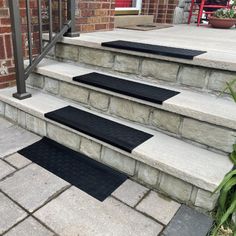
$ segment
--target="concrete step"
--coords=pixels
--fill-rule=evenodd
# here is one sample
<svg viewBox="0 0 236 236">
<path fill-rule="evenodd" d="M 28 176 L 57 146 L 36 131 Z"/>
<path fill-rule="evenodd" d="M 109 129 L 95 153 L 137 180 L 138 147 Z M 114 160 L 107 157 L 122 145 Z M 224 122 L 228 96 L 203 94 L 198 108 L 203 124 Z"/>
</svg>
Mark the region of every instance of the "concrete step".
<svg viewBox="0 0 236 236">
<path fill-rule="evenodd" d="M 150 81 L 154 83 L 161 83 L 164 85 L 174 85 L 181 88 L 185 88 L 199 91 L 203 93 L 209 93 L 218 94 L 224 90 L 227 81 L 233 80 L 236 76 L 236 64 L 232 63 L 233 59 L 227 58 L 229 54 L 224 56 L 224 52 L 216 52 L 212 50 L 206 53 L 196 57 L 192 60 L 182 59 L 138 52 L 102 47 L 100 43 L 115 40 L 126 40 L 135 42 L 132 35 L 128 30 L 126 34 L 118 31 L 95 35 L 91 34 L 85 34 L 77 38 L 70 38 L 64 37 L 62 41 L 56 45 L 55 49 L 50 55 L 61 61 L 70 61 L 77 64 L 81 64 L 89 68 L 98 68 L 110 73 L 115 73 L 119 75 L 127 75 L 132 78 L 144 81 Z M 139 40 L 135 41 L 149 44 L 158 44 L 158 41 L 154 40 L 150 32 L 150 41 L 135 32 Z M 161 41 L 160 45 L 176 47 L 182 47 L 171 43 L 165 44 Z M 197 48 L 184 46 L 184 48 L 191 49 L 199 49 Z M 202 50 L 206 49 L 203 46 Z"/>
<path fill-rule="evenodd" d="M 235 141 L 236 129 L 236 106 L 232 100 L 217 97 L 212 95 L 180 89 L 172 86 L 168 86 L 158 85 L 161 87 L 182 92 L 180 94 L 167 100 L 161 105 L 156 104 L 117 93 L 73 81 L 72 77 L 94 72 L 99 72 L 99 71 L 64 63 L 46 59 L 38 67 L 36 73 L 32 75 L 27 81 L 28 85 L 54 95 L 77 103 L 92 110 L 105 114 L 134 122 L 146 127 L 166 133 L 175 137 L 202 146 L 207 149 L 213 149 L 216 151 L 231 152 Z M 153 83 L 141 82 L 145 84 L 153 85 Z M 123 76 L 122 78 L 128 80 L 133 80 Z"/>
<path fill-rule="evenodd" d="M 190 205 L 206 210 L 211 210 L 215 205 L 217 194 L 212 195 L 213 190 L 218 186 L 226 173 L 232 168 L 232 164 L 226 156 L 209 151 L 192 145 L 172 137 L 127 121 L 122 121 L 112 117 L 92 111 L 73 103 L 45 94 L 33 89 L 28 91 L 33 94 L 32 98 L 20 101 L 12 97 L 15 87 L 1 90 L 0 99 L 1 115 L 17 123 L 21 126 L 29 130 L 42 136 L 46 136 L 68 147 L 81 152 L 107 165 L 124 172 L 136 180 L 150 187 L 158 190 L 173 198 Z M 153 137 L 137 147 L 130 153 L 123 151 L 108 144 L 45 118 L 43 114 L 70 105 L 86 111 L 145 132 L 152 134 Z"/>
</svg>

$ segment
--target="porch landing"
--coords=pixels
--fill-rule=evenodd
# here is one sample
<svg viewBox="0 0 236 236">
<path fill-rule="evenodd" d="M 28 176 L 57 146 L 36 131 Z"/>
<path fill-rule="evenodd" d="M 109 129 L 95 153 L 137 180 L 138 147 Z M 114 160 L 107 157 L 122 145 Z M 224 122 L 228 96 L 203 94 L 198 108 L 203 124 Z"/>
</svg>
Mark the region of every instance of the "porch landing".
<svg viewBox="0 0 236 236">
<path fill-rule="evenodd" d="M 208 52 L 194 58 L 194 60 L 188 60 L 166 57 L 161 56 L 129 51 L 129 54 L 146 57 L 178 62 L 207 67 L 232 71 L 236 71 L 236 46 L 235 42 L 236 34 L 236 28 L 226 29 L 216 29 L 206 26 L 197 27 L 194 25 L 174 25 L 174 27 L 163 29 L 147 31 L 141 31 L 121 29 L 116 29 L 113 31 L 86 33 L 82 33 L 80 37 L 74 38 L 70 38 L 64 37 L 62 42 L 69 44 L 97 48 L 101 48 L 101 43 L 103 42 L 117 40 L 124 40 L 143 43 L 166 46 L 207 51 Z M 126 51 L 108 48 L 108 49 L 102 47 L 103 49 L 111 51 Z"/>
</svg>

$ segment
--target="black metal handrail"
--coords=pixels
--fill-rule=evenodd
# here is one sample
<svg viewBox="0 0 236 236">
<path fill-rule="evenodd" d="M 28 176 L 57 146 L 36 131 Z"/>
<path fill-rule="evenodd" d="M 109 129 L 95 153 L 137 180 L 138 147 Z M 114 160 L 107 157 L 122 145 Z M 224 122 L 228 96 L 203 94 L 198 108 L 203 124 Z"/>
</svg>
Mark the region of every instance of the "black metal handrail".
<svg viewBox="0 0 236 236">
<path fill-rule="evenodd" d="M 62 0 L 57 0 L 58 8 L 57 14 L 55 17 L 55 11 L 53 11 L 52 0 L 47 0 L 48 18 L 48 26 L 49 40 L 45 47 L 43 41 L 43 35 L 42 6 L 42 0 L 37 0 L 37 16 L 38 22 L 37 26 L 38 38 L 39 46 L 37 55 L 33 54 L 32 29 L 32 20 L 30 4 L 30 0 L 25 0 L 26 14 L 27 28 L 26 26 L 27 31 L 28 51 L 29 64 L 25 69 L 24 62 L 24 50 L 22 46 L 23 45 L 22 36 L 23 33 L 21 29 L 22 27 L 20 12 L 19 0 L 9 0 L 9 6 L 11 19 L 12 29 L 12 37 L 15 65 L 16 78 L 17 92 L 12 95 L 18 99 L 24 99 L 32 96 L 26 90 L 26 80 L 40 62 L 60 39 L 64 35 L 72 37 L 74 36 L 78 36 L 78 34 L 75 30 L 75 0 L 67 0 L 66 2 L 67 14 L 65 22 L 63 22 L 63 13 L 64 9 Z M 57 19 L 58 24 L 57 28 L 58 28 L 57 32 L 54 32 L 53 27 L 54 19 Z"/>
</svg>

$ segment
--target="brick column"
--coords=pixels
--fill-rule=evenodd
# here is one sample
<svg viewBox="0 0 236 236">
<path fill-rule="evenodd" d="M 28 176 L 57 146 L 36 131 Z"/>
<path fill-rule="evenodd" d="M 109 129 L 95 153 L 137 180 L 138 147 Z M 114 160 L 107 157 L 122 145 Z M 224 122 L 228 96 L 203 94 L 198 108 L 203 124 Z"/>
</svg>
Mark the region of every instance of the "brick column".
<svg viewBox="0 0 236 236">
<path fill-rule="evenodd" d="M 178 0 L 143 0 L 142 13 L 143 14 L 150 15 L 154 15 L 154 22 L 161 23 L 172 23 L 173 21 L 174 12 L 176 5 L 177 7 Z"/>
<path fill-rule="evenodd" d="M 76 10 L 76 28 L 77 28 L 79 32 L 86 32 L 99 31 L 110 30 L 114 29 L 114 24 L 115 4 L 115 0 L 77 0 L 77 4 L 78 8 Z"/>
<path fill-rule="evenodd" d="M 14 66 L 11 37 L 11 26 L 10 22 L 9 11 L 7 3 L 7 0 L 0 0 L 0 88 L 4 88 L 10 86 L 15 85 Z"/>
</svg>

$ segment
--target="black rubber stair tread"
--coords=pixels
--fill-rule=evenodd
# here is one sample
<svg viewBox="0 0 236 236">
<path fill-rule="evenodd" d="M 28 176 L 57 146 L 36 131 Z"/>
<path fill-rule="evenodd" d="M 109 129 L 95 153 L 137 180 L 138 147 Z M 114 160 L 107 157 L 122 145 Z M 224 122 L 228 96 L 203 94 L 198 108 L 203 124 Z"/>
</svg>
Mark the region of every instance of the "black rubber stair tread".
<svg viewBox="0 0 236 236">
<path fill-rule="evenodd" d="M 101 201 L 105 200 L 108 196 L 120 186 L 127 178 L 127 176 L 100 163 L 80 153 L 74 151 L 57 143 L 54 141 L 44 137 L 43 139 L 19 151 L 19 153 L 32 161 L 68 182 L 82 190 L 92 196 Z"/>
<path fill-rule="evenodd" d="M 100 88 L 126 95 L 136 98 L 155 103 L 160 104 L 161 104 L 166 100 L 180 93 L 178 92 L 153 86 L 143 84 L 132 81 L 130 81 L 111 76 L 94 72 L 92 73 L 87 74 L 80 76 L 74 77 L 73 80 L 82 83 L 94 86 Z"/>
<path fill-rule="evenodd" d="M 196 56 L 197 56 L 207 52 L 205 51 L 193 50 L 180 48 L 170 47 L 158 45 L 154 45 L 141 43 L 126 41 L 120 40 L 116 40 L 118 41 L 103 42 L 101 45 L 105 47 L 115 48 L 120 49 L 135 51 L 139 52 L 148 53 L 165 56 L 186 59 L 191 59 L 191 60 Z"/>
<path fill-rule="evenodd" d="M 88 135 L 107 143 L 126 151 L 131 153 L 134 148 L 135 148 L 153 136 L 153 135 L 135 129 L 118 123 L 87 112 L 71 106 L 65 107 L 45 114 L 45 117 L 67 126 Z"/>
</svg>

